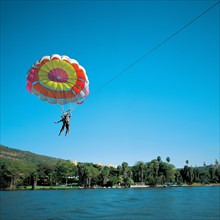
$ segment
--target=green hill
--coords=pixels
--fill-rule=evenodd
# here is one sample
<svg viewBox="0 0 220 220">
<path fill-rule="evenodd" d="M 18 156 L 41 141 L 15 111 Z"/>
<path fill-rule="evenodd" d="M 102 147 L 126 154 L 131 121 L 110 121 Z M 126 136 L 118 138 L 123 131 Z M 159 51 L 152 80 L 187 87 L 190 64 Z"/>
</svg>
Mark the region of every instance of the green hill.
<svg viewBox="0 0 220 220">
<path fill-rule="evenodd" d="M 58 161 L 62 160 L 64 159 L 55 158 L 47 156 L 37 154 L 27 151 L 20 150 L 11 148 L 1 145 L 0 146 L 0 158 L 3 159 L 15 160 L 19 161 L 23 161 L 35 164 L 45 164 L 56 165 Z"/>
</svg>

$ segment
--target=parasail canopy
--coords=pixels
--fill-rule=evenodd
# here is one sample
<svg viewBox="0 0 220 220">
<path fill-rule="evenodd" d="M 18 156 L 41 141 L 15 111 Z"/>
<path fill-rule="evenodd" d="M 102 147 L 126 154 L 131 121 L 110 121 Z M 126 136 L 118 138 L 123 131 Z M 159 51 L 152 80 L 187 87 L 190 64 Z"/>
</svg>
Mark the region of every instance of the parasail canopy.
<svg viewBox="0 0 220 220">
<path fill-rule="evenodd" d="M 27 78 L 27 90 L 31 93 L 37 95 L 41 100 L 46 101 L 52 104 L 56 104 L 57 103 L 62 105 L 73 102 L 79 104 L 83 103 L 89 93 L 89 81 L 85 70 L 76 60 L 72 59 L 65 55 L 61 56 L 57 54 L 50 56 L 44 56 L 41 60 L 34 63 L 28 73 Z"/>
</svg>

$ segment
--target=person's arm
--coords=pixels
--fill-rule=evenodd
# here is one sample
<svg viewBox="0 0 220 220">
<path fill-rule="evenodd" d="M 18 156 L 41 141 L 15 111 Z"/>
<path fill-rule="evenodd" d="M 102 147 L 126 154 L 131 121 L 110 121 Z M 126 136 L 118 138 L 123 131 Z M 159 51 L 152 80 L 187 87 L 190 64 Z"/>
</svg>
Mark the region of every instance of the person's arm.
<svg viewBox="0 0 220 220">
<path fill-rule="evenodd" d="M 53 123 L 58 123 L 64 120 L 62 119 L 59 121 Z"/>
</svg>

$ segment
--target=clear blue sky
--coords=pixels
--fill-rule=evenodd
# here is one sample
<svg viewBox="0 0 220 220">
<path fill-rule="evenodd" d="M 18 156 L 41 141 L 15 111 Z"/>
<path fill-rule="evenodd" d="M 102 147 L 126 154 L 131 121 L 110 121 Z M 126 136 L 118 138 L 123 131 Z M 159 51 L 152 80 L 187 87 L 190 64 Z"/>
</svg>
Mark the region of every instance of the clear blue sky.
<svg viewBox="0 0 220 220">
<path fill-rule="evenodd" d="M 148 162 L 160 155 L 163 161 L 168 156 L 176 167 L 183 167 L 187 159 L 192 166 L 214 163 L 219 158 L 219 4 L 169 41 L 114 80 L 103 89 L 99 89 L 131 64 L 215 3 L 217 1 L 18 1 L 2 0 L 1 6 L 1 144 L 11 147 L 53 157 L 88 162 L 119 165 L 123 162 L 133 165 L 138 161 Z M 71 132 L 68 137 L 58 135 L 61 125 L 52 123 L 60 119 L 61 111 L 60 107 L 43 102 L 26 90 L 26 74 L 33 63 L 45 55 L 56 54 L 68 56 L 77 60 L 86 69 L 90 82 L 90 90 L 91 94 L 85 102 L 74 110 L 71 122 Z"/>
</svg>

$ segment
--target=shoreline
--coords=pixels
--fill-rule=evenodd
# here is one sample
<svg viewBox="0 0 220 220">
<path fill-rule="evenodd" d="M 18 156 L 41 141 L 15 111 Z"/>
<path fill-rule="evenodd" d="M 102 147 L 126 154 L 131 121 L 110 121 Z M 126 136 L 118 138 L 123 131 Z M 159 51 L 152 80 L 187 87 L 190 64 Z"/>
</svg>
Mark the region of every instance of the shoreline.
<svg viewBox="0 0 220 220">
<path fill-rule="evenodd" d="M 207 186 L 205 187 L 212 186 L 220 186 L 220 183 L 205 184 L 201 184 L 196 183 L 189 185 L 190 184 L 174 185 L 169 185 L 171 186 L 165 185 L 159 185 L 155 186 L 145 185 L 132 185 L 129 187 L 116 186 L 110 187 L 88 187 L 64 186 L 38 186 L 34 189 L 33 189 L 30 187 L 23 187 L 15 189 L 0 189 L 0 191 L 16 191 L 27 190 L 31 191 L 36 190 L 73 190 L 92 189 L 118 189 L 129 188 L 133 189 L 148 188 L 163 188 L 182 187 L 202 187 Z"/>
</svg>

